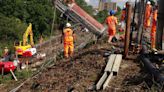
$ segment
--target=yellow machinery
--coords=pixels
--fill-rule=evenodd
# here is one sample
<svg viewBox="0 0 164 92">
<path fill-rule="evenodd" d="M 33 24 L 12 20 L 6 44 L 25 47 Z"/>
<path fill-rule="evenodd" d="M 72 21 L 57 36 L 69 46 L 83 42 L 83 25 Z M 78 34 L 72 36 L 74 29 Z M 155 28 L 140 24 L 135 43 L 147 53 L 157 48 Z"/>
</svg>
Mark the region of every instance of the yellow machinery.
<svg viewBox="0 0 164 92">
<path fill-rule="evenodd" d="M 32 46 L 34 46 L 33 38 L 32 25 L 31 23 L 30 23 L 25 32 L 23 36 L 23 42 L 21 41 L 18 43 L 16 44 L 15 42 L 14 45 L 15 49 L 18 55 L 22 55 L 24 51 L 25 51 L 30 48 L 32 48 Z M 30 34 L 30 44 L 28 44 L 28 37 Z"/>
</svg>

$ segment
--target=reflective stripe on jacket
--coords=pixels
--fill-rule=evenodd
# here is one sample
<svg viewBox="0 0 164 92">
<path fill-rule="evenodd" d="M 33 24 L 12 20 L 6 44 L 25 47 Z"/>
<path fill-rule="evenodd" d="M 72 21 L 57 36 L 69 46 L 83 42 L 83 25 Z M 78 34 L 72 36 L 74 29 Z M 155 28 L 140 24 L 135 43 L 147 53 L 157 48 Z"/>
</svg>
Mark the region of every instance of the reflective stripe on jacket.
<svg viewBox="0 0 164 92">
<path fill-rule="evenodd" d="M 66 28 L 63 30 L 64 36 L 64 42 L 73 42 L 73 30 L 70 28 Z"/>
</svg>

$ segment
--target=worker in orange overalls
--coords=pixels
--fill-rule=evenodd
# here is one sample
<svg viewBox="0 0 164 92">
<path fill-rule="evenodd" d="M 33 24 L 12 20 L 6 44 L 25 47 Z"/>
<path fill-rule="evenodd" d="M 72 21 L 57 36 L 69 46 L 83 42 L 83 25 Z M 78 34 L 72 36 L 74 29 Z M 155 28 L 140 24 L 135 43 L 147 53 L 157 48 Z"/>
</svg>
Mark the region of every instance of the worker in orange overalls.
<svg viewBox="0 0 164 92">
<path fill-rule="evenodd" d="M 108 33 L 109 37 L 108 41 L 110 44 L 112 40 L 116 33 L 116 25 L 118 22 L 117 23 L 117 18 L 114 16 L 115 12 L 114 10 L 110 10 L 109 14 L 110 12 L 110 16 L 107 17 L 105 21 L 108 26 Z"/>
<path fill-rule="evenodd" d="M 155 40 L 156 36 L 156 32 L 157 20 L 158 6 L 156 5 L 153 12 L 152 24 L 151 35 L 151 48 L 155 48 L 155 42 L 156 38 Z"/>
<path fill-rule="evenodd" d="M 67 23 L 65 28 L 64 28 L 62 36 L 62 40 L 64 40 L 64 54 L 65 58 L 68 58 L 70 55 L 72 57 L 73 56 L 74 48 L 74 40 L 75 36 L 74 32 L 71 28 L 71 24 L 69 23 Z"/>
<path fill-rule="evenodd" d="M 150 18 L 152 9 L 151 2 L 149 0 L 146 5 L 145 14 L 144 26 L 145 30 L 150 27 L 151 19 Z"/>
</svg>

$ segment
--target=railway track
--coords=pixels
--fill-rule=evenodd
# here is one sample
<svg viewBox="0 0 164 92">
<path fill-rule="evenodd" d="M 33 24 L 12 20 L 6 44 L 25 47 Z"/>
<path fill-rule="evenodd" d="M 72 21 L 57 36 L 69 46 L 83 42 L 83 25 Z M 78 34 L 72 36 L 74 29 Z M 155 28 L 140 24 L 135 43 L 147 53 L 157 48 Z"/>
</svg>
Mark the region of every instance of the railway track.
<svg viewBox="0 0 164 92">
<path fill-rule="evenodd" d="M 39 53 L 46 53 L 46 58 L 45 58 L 42 60 L 38 62 L 41 62 L 39 65 L 35 65 L 36 62 L 37 64 L 38 60 L 36 58 L 32 58 L 31 60 L 32 64 L 31 66 L 34 66 L 31 68 L 36 68 L 37 70 L 31 77 L 27 79 L 19 85 L 16 87 L 15 87 L 11 90 L 9 91 L 11 92 L 15 92 L 24 85 L 24 84 L 37 76 L 45 69 L 48 67 L 50 68 L 50 67 L 54 65 L 54 62 L 56 62 L 56 56 L 57 56 L 63 53 L 63 44 L 60 43 L 60 36 L 61 38 L 60 34 L 59 36 L 52 37 L 51 39 L 39 45 L 36 45 L 36 47 Z M 77 31 L 75 32 L 78 38 L 76 40 L 75 47 L 75 51 L 79 51 L 77 50 L 81 49 L 86 46 L 89 42 L 93 41 L 93 37 L 94 35 L 90 33 L 80 32 L 82 31 L 77 32 Z"/>
<path fill-rule="evenodd" d="M 30 79 L 32 81 L 29 81 L 25 83 L 27 85 L 22 85 L 18 91 L 19 92 L 25 91 L 28 90 L 37 90 L 38 86 L 37 86 L 38 84 L 40 88 L 41 87 L 40 91 L 47 90 L 56 91 L 60 92 L 59 91 L 63 92 L 70 89 L 66 87 L 74 88 L 73 87 L 78 88 L 76 87 L 79 83 L 79 85 L 91 85 L 91 83 L 87 83 L 83 81 L 88 80 L 86 81 L 91 82 L 92 79 L 92 83 L 96 82 L 94 81 L 96 77 L 94 79 L 94 76 L 98 76 L 101 72 L 100 71 L 104 65 L 102 65 L 102 63 L 105 64 L 105 61 L 102 62 L 103 58 L 103 52 L 107 50 L 100 50 L 92 49 L 90 50 L 84 50 L 79 53 L 75 55 L 73 59 L 74 63 L 70 63 L 70 60 L 61 60 L 61 62 L 56 62 L 55 65 L 45 68 L 43 72 L 38 74 L 38 75 Z M 89 54 L 90 59 L 89 60 L 85 60 L 88 56 Z M 90 56 L 93 56 L 92 59 Z M 94 73 L 98 73 L 98 74 L 94 74 Z M 94 57 L 95 55 L 96 57 L 96 58 Z M 82 88 L 81 88 L 81 89 L 85 90 Z M 93 76 L 93 80 L 92 78 Z M 13 92 L 12 90 L 11 92 Z M 99 61 L 100 60 L 102 61 Z"/>
</svg>

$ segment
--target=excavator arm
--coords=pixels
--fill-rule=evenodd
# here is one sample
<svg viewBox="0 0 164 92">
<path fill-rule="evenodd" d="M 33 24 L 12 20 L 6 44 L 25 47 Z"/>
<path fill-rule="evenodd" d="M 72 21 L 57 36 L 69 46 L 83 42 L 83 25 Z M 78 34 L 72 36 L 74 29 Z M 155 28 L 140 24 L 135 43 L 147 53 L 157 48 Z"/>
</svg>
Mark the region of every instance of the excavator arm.
<svg viewBox="0 0 164 92">
<path fill-rule="evenodd" d="M 27 44 L 29 34 L 30 36 L 30 42 L 31 46 L 34 46 L 33 35 L 32 28 L 32 24 L 30 23 L 23 36 L 23 46 L 26 46 Z"/>
</svg>

